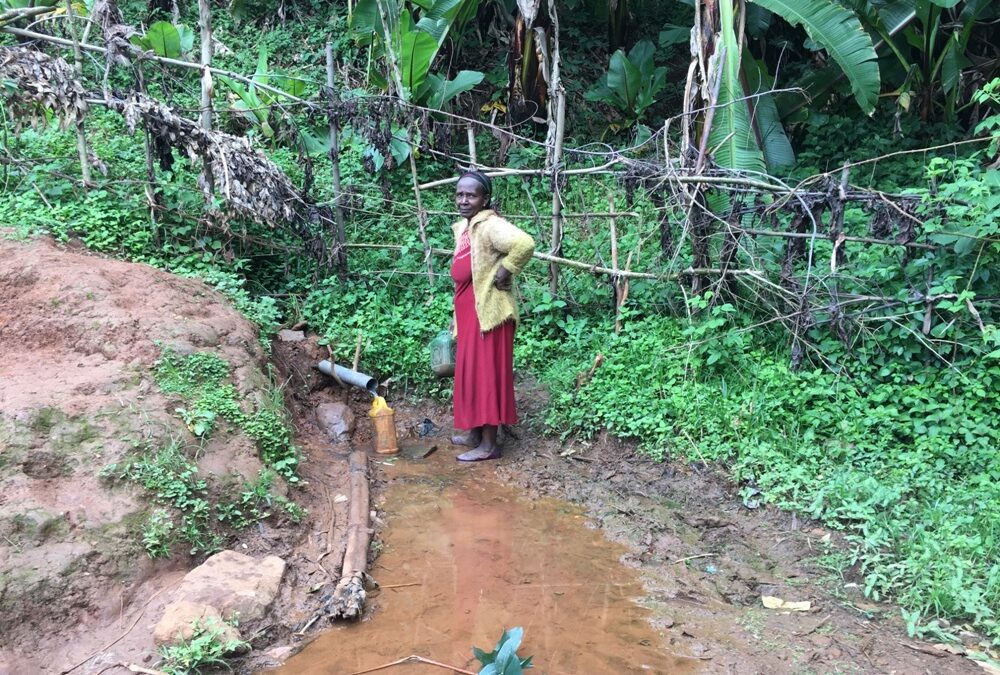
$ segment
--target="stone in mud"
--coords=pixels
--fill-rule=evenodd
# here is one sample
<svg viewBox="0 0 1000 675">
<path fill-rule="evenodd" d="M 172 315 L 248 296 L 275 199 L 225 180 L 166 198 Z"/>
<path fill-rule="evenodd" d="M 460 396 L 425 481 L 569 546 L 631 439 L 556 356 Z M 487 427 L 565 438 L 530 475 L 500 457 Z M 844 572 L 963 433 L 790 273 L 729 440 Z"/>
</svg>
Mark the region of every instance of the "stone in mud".
<svg viewBox="0 0 1000 675">
<path fill-rule="evenodd" d="M 305 335 L 303 331 L 299 330 L 293 330 L 283 329 L 278 332 L 278 339 L 283 342 L 300 342 L 305 340 Z"/>
<path fill-rule="evenodd" d="M 177 595 L 180 599 L 216 608 L 225 620 L 236 618 L 241 621 L 252 621 L 262 618 L 276 597 L 285 567 L 285 561 L 273 555 L 258 559 L 228 550 L 214 555 L 186 575 Z"/>
<path fill-rule="evenodd" d="M 339 402 L 329 402 L 318 405 L 316 409 L 316 418 L 319 425 L 329 436 L 333 441 L 343 441 L 349 439 L 355 427 L 355 418 L 348 406 Z"/>
<path fill-rule="evenodd" d="M 241 640 L 241 635 L 235 627 L 224 622 L 218 609 L 209 605 L 182 600 L 171 604 L 165 608 L 163 616 L 154 629 L 154 640 L 157 647 L 169 644 L 177 644 L 191 640 L 195 635 L 195 627 L 217 631 L 219 641 L 224 644 L 233 641 Z"/>
</svg>

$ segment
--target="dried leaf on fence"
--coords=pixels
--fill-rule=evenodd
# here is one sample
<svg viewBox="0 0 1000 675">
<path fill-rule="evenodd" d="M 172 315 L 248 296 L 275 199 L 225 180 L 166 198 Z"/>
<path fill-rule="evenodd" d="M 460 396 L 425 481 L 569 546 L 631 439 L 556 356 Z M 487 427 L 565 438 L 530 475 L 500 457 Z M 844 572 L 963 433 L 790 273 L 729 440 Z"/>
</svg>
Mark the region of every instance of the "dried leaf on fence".
<svg viewBox="0 0 1000 675">
<path fill-rule="evenodd" d="M 176 149 L 208 169 L 214 185 L 208 183 L 204 171 L 198 183 L 208 198 L 215 192 L 222 195 L 227 216 L 247 219 L 277 227 L 288 227 L 305 242 L 306 253 L 323 262 L 330 262 L 323 239 L 314 232 L 333 222 L 329 208 L 316 205 L 303 198 L 288 176 L 262 153 L 254 149 L 247 138 L 204 129 L 196 122 L 182 117 L 168 106 L 145 94 L 134 92 L 125 97 L 111 96 L 105 102 L 108 108 L 122 114 L 130 132 L 146 127 L 154 140 L 154 146 L 163 162 L 172 161 L 171 151 Z M 40 120 L 42 110 L 51 110 L 60 118 L 63 128 L 87 111 L 86 94 L 71 65 L 61 58 L 50 56 L 29 47 L 0 47 L 0 78 L 14 82 L 14 91 L 8 96 L 17 119 Z"/>
<path fill-rule="evenodd" d="M 27 47 L 0 47 L 0 80 L 7 80 L 15 84 L 7 96 L 16 121 L 29 120 L 33 126 L 46 121 L 41 113 L 43 109 L 52 111 L 59 119 L 61 128 L 65 129 L 86 113 L 88 108 L 85 98 L 85 91 L 75 76 L 74 68 L 64 60 Z"/>
</svg>

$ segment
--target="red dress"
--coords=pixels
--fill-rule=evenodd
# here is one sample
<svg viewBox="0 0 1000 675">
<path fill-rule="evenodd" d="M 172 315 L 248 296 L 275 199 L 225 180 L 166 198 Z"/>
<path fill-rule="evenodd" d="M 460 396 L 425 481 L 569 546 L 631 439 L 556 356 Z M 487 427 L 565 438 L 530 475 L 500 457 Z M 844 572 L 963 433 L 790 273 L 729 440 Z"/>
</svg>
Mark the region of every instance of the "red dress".
<svg viewBox="0 0 1000 675">
<path fill-rule="evenodd" d="M 512 319 L 485 333 L 481 332 L 475 304 L 469 239 L 465 234 L 451 265 L 451 275 L 455 284 L 454 305 L 457 329 L 457 343 L 454 388 L 454 426 L 460 429 L 472 429 L 485 425 L 509 425 L 517 423 L 513 379 L 513 342 L 516 326 Z"/>
</svg>

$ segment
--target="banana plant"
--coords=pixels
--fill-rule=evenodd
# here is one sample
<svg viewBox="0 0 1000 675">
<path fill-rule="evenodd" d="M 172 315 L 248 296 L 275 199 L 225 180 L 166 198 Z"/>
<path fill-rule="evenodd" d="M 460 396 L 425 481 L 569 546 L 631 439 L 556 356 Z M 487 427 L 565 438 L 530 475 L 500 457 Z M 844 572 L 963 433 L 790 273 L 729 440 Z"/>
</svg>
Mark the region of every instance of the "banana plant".
<svg viewBox="0 0 1000 675">
<path fill-rule="evenodd" d="M 605 102 L 617 108 L 625 120 L 625 128 L 641 120 L 646 110 L 655 102 L 657 94 L 665 87 L 667 68 L 654 66 L 654 57 L 655 48 L 651 41 L 643 40 L 635 44 L 627 56 L 621 48 L 611 56 L 608 71 L 585 96 L 585 100 Z"/>
<path fill-rule="evenodd" d="M 896 0 L 864 14 L 870 29 L 877 33 L 886 47 L 898 61 L 906 75 L 896 92 L 903 108 L 914 95 L 919 101 L 919 113 L 924 120 L 933 116 L 938 91 L 944 96 L 940 108 L 945 120 L 954 121 L 958 106 L 963 72 L 976 64 L 968 57 L 972 40 L 979 30 L 988 41 L 989 24 L 1000 12 L 995 3 L 988 0 L 970 0 L 961 4 L 958 0 Z M 985 61 L 984 79 L 988 80 L 996 71 L 995 58 Z"/>
<path fill-rule="evenodd" d="M 716 42 L 717 51 L 709 58 L 710 67 L 722 81 L 718 83 L 718 97 L 714 111 L 709 111 L 711 118 L 706 114 L 707 143 L 716 163 L 724 167 L 761 173 L 765 171 L 765 160 L 752 125 L 748 104 L 740 80 L 741 54 L 737 37 L 734 7 L 731 0 L 722 0 L 719 4 L 719 38 Z"/>
<path fill-rule="evenodd" d="M 519 124 L 528 120 L 542 121 L 548 98 L 548 80 L 550 68 L 549 45 L 551 34 L 551 22 L 548 11 L 543 11 L 543 0 L 516 0 L 517 7 L 508 47 L 508 96 L 507 109 L 513 123 Z"/>
<path fill-rule="evenodd" d="M 458 95 L 473 88 L 481 82 L 484 75 L 475 71 L 462 71 L 451 79 L 430 72 L 433 61 L 450 35 L 458 32 L 475 16 L 480 0 L 412 0 L 406 3 L 395 0 L 360 0 L 352 16 L 352 29 L 359 43 L 370 47 L 373 59 L 380 58 L 387 60 L 390 71 L 387 76 L 377 75 L 372 78 L 378 86 L 388 87 L 389 81 L 396 80 L 399 96 L 405 100 L 441 110 Z"/>
<path fill-rule="evenodd" d="M 773 82 L 763 63 L 754 59 L 746 49 L 741 51 L 733 0 L 699 0 L 706 4 L 705 16 L 717 16 L 708 8 L 709 3 L 718 9 L 718 25 L 709 29 L 717 32 L 712 39 L 701 39 L 699 43 L 711 52 L 703 55 L 712 76 L 720 79 L 707 89 L 719 89 L 716 104 L 703 121 L 702 146 L 710 150 L 718 165 L 739 170 L 762 171 L 766 168 L 775 171 L 787 168 L 795 159 L 780 120 L 779 103 L 770 92 Z M 855 100 L 867 114 L 873 111 L 881 89 L 878 59 L 870 36 L 864 29 L 858 16 L 850 9 L 831 0 L 751 0 L 758 8 L 742 22 L 762 34 L 770 24 L 772 15 L 804 28 L 811 40 L 826 51 L 850 83 Z"/>
<path fill-rule="evenodd" d="M 194 31 L 184 24 L 174 24 L 164 21 L 157 21 L 150 25 L 144 34 L 132 36 L 131 43 L 143 49 L 154 52 L 157 56 L 177 59 L 188 55 L 194 47 Z"/>
<path fill-rule="evenodd" d="M 280 96 L 257 85 L 263 85 L 273 87 L 296 97 L 301 97 L 305 91 L 305 82 L 300 79 L 288 76 L 280 72 L 271 72 L 268 65 L 268 52 L 263 45 L 259 50 L 256 70 L 248 85 L 219 74 L 217 80 L 232 92 L 230 99 L 230 109 L 237 112 L 266 138 L 273 143 L 288 135 L 281 133 L 281 117 L 275 114 L 273 109 Z M 296 141 L 304 143 L 311 153 L 326 150 L 318 136 L 308 133 L 293 133 Z"/>
</svg>

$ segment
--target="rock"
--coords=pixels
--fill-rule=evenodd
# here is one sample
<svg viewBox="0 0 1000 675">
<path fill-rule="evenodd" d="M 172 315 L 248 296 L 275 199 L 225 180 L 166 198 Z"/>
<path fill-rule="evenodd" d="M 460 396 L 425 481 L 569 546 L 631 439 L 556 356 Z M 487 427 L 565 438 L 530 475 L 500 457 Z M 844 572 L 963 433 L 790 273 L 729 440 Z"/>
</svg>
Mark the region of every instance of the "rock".
<svg viewBox="0 0 1000 675">
<path fill-rule="evenodd" d="M 278 332 L 278 339 L 283 342 L 300 342 L 305 340 L 305 335 L 303 331 L 299 330 L 293 330 L 283 329 Z"/>
<path fill-rule="evenodd" d="M 193 603 L 210 605 L 218 610 L 225 620 L 236 618 L 241 622 L 252 621 L 262 618 L 276 597 L 285 567 L 285 561 L 273 555 L 258 559 L 228 550 L 214 555 L 186 575 L 178 591 L 177 597 Z"/>
<path fill-rule="evenodd" d="M 154 640 L 157 647 L 169 644 L 178 644 L 192 639 L 195 635 L 195 625 L 219 631 L 219 641 L 223 643 L 242 639 L 239 631 L 233 626 L 224 622 L 218 609 L 209 605 L 182 600 L 167 606 L 161 619 L 154 629 Z"/>
<path fill-rule="evenodd" d="M 355 427 L 355 418 L 348 406 L 339 402 L 329 402 L 318 405 L 315 412 L 318 425 L 335 441 L 348 440 Z"/>
</svg>

